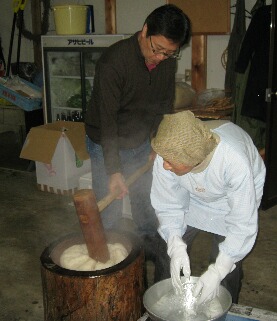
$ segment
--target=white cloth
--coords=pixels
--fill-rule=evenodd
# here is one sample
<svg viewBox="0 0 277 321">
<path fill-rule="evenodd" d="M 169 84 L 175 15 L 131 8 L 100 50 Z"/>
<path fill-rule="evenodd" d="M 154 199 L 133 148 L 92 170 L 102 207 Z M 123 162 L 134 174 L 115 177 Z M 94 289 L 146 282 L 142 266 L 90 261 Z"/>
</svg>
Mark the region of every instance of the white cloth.
<svg viewBox="0 0 277 321">
<path fill-rule="evenodd" d="M 219 135 L 220 141 L 208 165 L 202 171 L 196 170 L 182 176 L 178 176 L 163 168 L 163 160 L 160 156 L 156 157 L 153 170 L 153 182 L 151 192 L 151 200 L 160 224 L 158 231 L 166 242 L 170 236 L 176 235 L 181 236 L 185 233 L 187 225 L 209 232 L 225 236 L 225 241 L 220 244 L 219 250 L 226 254 L 235 262 L 240 261 L 249 253 L 253 246 L 257 235 L 258 225 L 258 209 L 262 195 L 265 176 L 265 167 L 262 159 L 248 134 L 236 125 L 230 122 L 212 130 Z"/>
</svg>

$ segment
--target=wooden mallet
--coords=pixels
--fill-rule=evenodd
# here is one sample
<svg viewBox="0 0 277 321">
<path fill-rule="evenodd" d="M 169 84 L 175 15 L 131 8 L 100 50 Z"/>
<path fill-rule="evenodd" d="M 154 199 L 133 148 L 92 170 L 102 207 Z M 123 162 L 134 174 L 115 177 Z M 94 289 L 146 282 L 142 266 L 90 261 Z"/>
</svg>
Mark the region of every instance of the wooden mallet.
<svg viewBox="0 0 277 321">
<path fill-rule="evenodd" d="M 100 213 L 102 211 L 115 199 L 116 199 L 119 193 L 109 194 L 97 203 L 95 195 L 92 189 L 81 189 L 76 192 L 73 196 L 74 203 L 81 227 L 87 247 L 89 256 L 96 260 L 104 263 L 109 260 L 110 257 L 103 225 L 101 220 Z M 136 171 L 126 180 L 126 184 L 128 187 L 132 184 L 142 175 L 146 172 L 152 167 L 153 163 L 154 162 L 150 161 Z"/>
</svg>

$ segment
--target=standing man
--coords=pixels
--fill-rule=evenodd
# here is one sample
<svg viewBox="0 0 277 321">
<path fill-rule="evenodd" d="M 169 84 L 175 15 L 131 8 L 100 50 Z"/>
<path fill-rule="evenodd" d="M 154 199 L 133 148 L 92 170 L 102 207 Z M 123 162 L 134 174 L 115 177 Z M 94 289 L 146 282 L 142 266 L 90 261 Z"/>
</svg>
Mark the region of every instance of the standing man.
<svg viewBox="0 0 277 321">
<path fill-rule="evenodd" d="M 158 155 L 155 160 L 153 172 L 153 183 L 151 193 L 151 200 L 159 221 L 159 233 L 164 240 L 161 244 L 161 248 L 166 248 L 169 256 L 164 258 L 162 276 L 166 278 L 171 276 L 174 287 L 181 291 L 180 270 L 188 278 L 191 273 L 188 253 L 193 239 L 200 230 L 214 234 L 213 243 L 208 270 L 200 277 L 193 294 L 199 298 L 199 304 L 213 299 L 217 295 L 220 282 L 228 289 L 232 296 L 233 302 L 237 304 L 242 278 L 242 260 L 251 251 L 256 239 L 258 228 L 258 210 L 262 196 L 265 177 L 265 167 L 262 159 L 248 134 L 235 124 L 224 121 L 209 121 L 203 122 L 194 117 L 193 113 L 188 111 L 170 115 L 165 115 L 160 125 L 156 136 L 152 141 L 152 148 Z"/>
<path fill-rule="evenodd" d="M 137 226 L 138 232 L 141 236 L 153 237 L 157 229 L 156 217 L 150 201 L 150 193 L 152 178 L 152 173 L 148 170 L 129 190 L 125 183 L 125 178 L 147 162 L 151 154 L 150 137 L 154 134 L 163 115 L 170 112 L 174 102 L 176 62 L 181 47 L 188 42 L 190 31 L 190 23 L 188 18 L 180 9 L 173 5 L 164 5 L 154 10 L 146 19 L 142 29 L 129 38 L 118 42 L 107 49 L 100 58 L 96 66 L 91 103 L 87 108 L 85 123 L 88 149 L 91 159 L 93 187 L 98 200 L 110 192 L 120 191 L 120 199 L 129 193 L 133 218 Z M 104 228 L 117 228 L 122 214 L 122 200 L 117 200 L 112 203 L 101 215 Z"/>
</svg>

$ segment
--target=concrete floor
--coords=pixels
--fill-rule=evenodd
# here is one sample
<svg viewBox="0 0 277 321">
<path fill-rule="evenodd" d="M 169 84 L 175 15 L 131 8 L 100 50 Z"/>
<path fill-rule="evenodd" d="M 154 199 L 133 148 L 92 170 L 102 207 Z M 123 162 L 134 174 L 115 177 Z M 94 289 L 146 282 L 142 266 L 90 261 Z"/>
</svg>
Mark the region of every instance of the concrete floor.
<svg viewBox="0 0 277 321">
<path fill-rule="evenodd" d="M 0 300 L 1 304 L 0 315 L 0 321 L 44 321 L 42 290 L 40 271 L 40 256 L 43 250 L 56 240 L 63 236 L 80 231 L 78 219 L 70 196 L 64 196 L 38 191 L 36 187 L 36 177 L 34 171 L 27 171 L 26 163 L 7 165 L 2 166 L 0 156 L 0 194 L 1 199 L 0 232 Z M 265 211 L 260 211 L 259 221 L 260 230 L 257 242 L 251 254 L 246 258 L 244 266 L 244 280 L 239 302 L 241 304 L 277 312 L 277 206 Z M 210 237 L 203 232 L 194 242 L 191 263 L 193 275 L 198 276 L 207 268 Z M 152 265 L 148 264 L 149 275 L 151 280 Z M 14 169 L 6 169 L 10 166 Z"/>
</svg>

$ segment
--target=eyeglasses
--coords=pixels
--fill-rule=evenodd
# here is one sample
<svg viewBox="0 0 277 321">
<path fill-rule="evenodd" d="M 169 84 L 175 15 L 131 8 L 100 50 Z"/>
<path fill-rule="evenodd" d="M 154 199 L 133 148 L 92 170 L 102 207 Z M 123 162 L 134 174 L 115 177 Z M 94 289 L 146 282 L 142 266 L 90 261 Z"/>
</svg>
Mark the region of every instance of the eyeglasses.
<svg viewBox="0 0 277 321">
<path fill-rule="evenodd" d="M 176 51 L 170 54 L 167 53 L 159 50 L 154 49 L 152 42 L 151 36 L 149 37 L 150 39 L 150 43 L 152 51 L 154 55 L 162 55 L 166 57 L 167 58 L 171 58 L 176 59 L 180 58 L 180 48 Z"/>
</svg>

